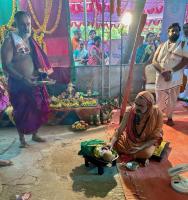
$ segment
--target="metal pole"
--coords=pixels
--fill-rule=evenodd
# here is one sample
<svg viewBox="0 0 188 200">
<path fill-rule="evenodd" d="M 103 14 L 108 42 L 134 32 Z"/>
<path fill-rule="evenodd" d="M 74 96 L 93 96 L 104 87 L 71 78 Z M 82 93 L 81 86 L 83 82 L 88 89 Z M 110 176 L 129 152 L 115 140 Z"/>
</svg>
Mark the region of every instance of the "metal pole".
<svg viewBox="0 0 188 200">
<path fill-rule="evenodd" d="M 84 19 L 85 33 L 85 41 L 87 41 L 87 31 L 88 33 L 87 26 L 87 4 L 86 0 L 84 0 L 83 4 L 84 2 Z"/>
<path fill-rule="evenodd" d="M 123 70 L 122 71 L 123 65 L 122 67 L 123 63 L 122 64 L 123 60 L 122 56 L 123 46 L 123 39 L 122 35 L 123 29 L 123 25 L 121 28 L 121 58 L 120 73 L 120 87 L 119 102 L 119 106 L 121 106 L 122 98 L 122 72 Z"/>
<path fill-rule="evenodd" d="M 104 60 L 104 13 L 105 7 L 104 2 L 105 4 L 104 0 L 102 0 L 102 69 L 101 67 L 102 73 L 101 72 L 102 78 L 101 80 L 103 81 L 101 81 L 102 83 L 102 98 L 104 95 L 104 90 L 103 92 L 104 86 L 104 63 L 105 65 Z"/>
<path fill-rule="evenodd" d="M 112 44 L 111 40 L 112 34 L 111 35 L 112 21 L 112 14 L 110 10 L 110 45 L 109 43 L 110 47 L 109 62 L 109 82 L 108 89 L 109 93 L 108 91 L 108 97 L 111 97 L 111 44 Z M 111 4 L 111 0 L 110 3 L 110 8 L 112 5 Z"/>
<path fill-rule="evenodd" d="M 65 7 L 66 17 L 67 17 L 65 21 L 65 26 L 67 27 L 68 35 L 69 36 L 68 39 L 68 43 L 69 55 L 70 69 L 71 77 L 71 81 L 74 82 L 76 81 L 75 78 L 74 74 L 76 74 L 76 72 L 73 56 L 73 51 L 71 43 L 71 37 L 70 39 L 71 32 L 70 21 L 71 20 L 70 17 L 70 15 L 69 2 L 70 1 L 67 0 L 63 1 L 63 6 Z"/>
</svg>

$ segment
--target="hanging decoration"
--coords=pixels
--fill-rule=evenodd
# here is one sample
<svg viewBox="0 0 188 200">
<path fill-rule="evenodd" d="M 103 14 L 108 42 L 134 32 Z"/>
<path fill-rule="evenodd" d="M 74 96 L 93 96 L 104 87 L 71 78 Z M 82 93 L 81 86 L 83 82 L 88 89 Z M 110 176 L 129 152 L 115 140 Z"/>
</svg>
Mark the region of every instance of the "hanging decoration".
<svg viewBox="0 0 188 200">
<path fill-rule="evenodd" d="M 12 0 L 12 4 L 11 15 L 8 21 L 3 23 L 3 24 L 0 25 L 0 42 L 2 43 L 4 39 L 5 32 L 8 30 L 10 30 L 12 25 L 14 21 L 14 16 L 16 12 L 17 8 L 16 7 L 16 0 Z"/>
<path fill-rule="evenodd" d="M 101 35 L 101 29 L 104 25 L 105 32 L 104 35 L 104 39 L 106 40 L 110 39 L 109 33 L 110 31 L 109 13 L 111 16 L 111 39 L 120 39 L 121 38 L 121 34 L 122 28 L 120 22 L 120 18 L 121 14 L 125 12 L 125 9 L 128 12 L 133 10 L 134 8 L 134 3 L 131 2 L 133 1 L 125 0 L 124 1 L 118 0 L 105 0 L 105 6 L 104 4 L 105 10 L 105 17 L 104 24 L 102 25 L 102 0 L 89 0 L 91 1 L 87 1 L 86 5 L 87 11 L 88 30 L 93 29 L 95 29 L 98 35 Z M 159 34 L 162 22 L 162 15 L 164 8 L 163 1 L 161 0 L 157 2 L 159 3 L 152 4 L 152 2 L 148 0 L 145 7 L 144 12 L 144 13 L 148 15 L 148 21 L 147 19 L 146 24 L 144 27 L 143 34 L 147 33 L 149 31 L 156 33 L 154 34 Z M 71 29 L 76 28 L 84 27 L 84 24 L 82 20 L 83 10 L 83 1 L 79 0 L 75 1 L 74 0 L 70 0 L 69 3 L 72 20 L 71 23 Z M 127 27 L 125 27 L 124 34 L 128 33 Z M 84 31 L 83 34 L 84 36 Z"/>
<path fill-rule="evenodd" d="M 45 53 L 47 53 L 47 49 L 46 44 L 44 40 L 44 33 L 42 32 L 38 33 L 35 31 L 33 35 L 33 37 L 38 43 Z"/>
<path fill-rule="evenodd" d="M 154 25 L 157 26 L 161 23 L 162 23 L 162 19 L 151 19 L 146 21 L 146 26 Z M 80 26 L 84 25 L 84 22 L 76 21 L 72 21 L 71 23 L 71 27 L 75 27 L 79 28 Z M 95 27 L 95 25 L 99 26 L 97 27 L 102 27 L 102 23 L 97 23 L 95 24 L 94 22 L 88 22 L 88 25 L 94 27 Z M 121 23 L 112 23 L 112 27 L 116 27 L 116 28 L 121 26 Z M 110 26 L 109 22 L 105 22 L 104 25 L 104 27 L 110 27 Z"/>
<path fill-rule="evenodd" d="M 117 5 L 116 5 L 115 4 L 115 0 L 110 0 L 110 3 L 105 2 L 105 12 L 110 12 L 108 13 L 114 14 L 115 6 L 116 6 L 116 10 L 118 16 L 119 16 L 125 11 L 126 7 L 125 5 L 122 5 L 122 1 L 121 0 L 117 0 Z M 102 3 L 98 0 L 92 0 L 91 2 L 87 2 L 86 9 L 87 7 L 87 12 L 93 12 L 95 11 L 95 7 L 92 5 L 96 5 L 98 13 L 102 13 Z M 84 12 L 84 5 L 81 3 L 70 3 L 70 12 L 74 14 L 78 14 Z M 163 13 L 164 7 L 163 5 L 157 5 L 157 6 L 150 8 L 144 9 L 144 13 L 147 14 L 159 14 Z M 128 0 L 127 2 L 126 6 L 128 4 Z"/>
<path fill-rule="evenodd" d="M 149 31 L 153 32 L 157 34 L 160 32 L 161 25 L 162 23 L 162 19 L 149 19 L 151 20 L 147 20 L 145 25 L 144 27 L 143 34 L 147 33 Z M 112 34 L 111 39 L 120 39 L 121 37 L 122 26 L 121 23 L 112 23 L 111 26 L 111 30 Z M 95 29 L 99 34 L 100 35 L 101 33 L 102 23 L 100 23 L 88 22 L 88 30 L 93 29 Z M 84 27 L 84 22 L 72 21 L 71 24 L 71 31 L 72 33 L 75 28 L 79 28 Z M 108 33 L 110 32 L 110 24 L 109 22 L 105 22 L 103 26 L 104 26 L 105 30 L 105 40 L 109 40 L 110 38 L 108 37 L 110 37 Z M 124 27 L 123 34 L 129 33 L 127 27 Z M 84 35 L 85 34 L 83 30 L 83 37 Z"/>
<path fill-rule="evenodd" d="M 120 16 L 121 16 L 123 8 L 122 10 L 121 7 L 121 0 L 117 0 L 117 9 L 116 7 L 117 15 Z"/>
<path fill-rule="evenodd" d="M 40 24 L 40 23 L 36 15 L 33 7 L 32 4 L 31 0 L 28 0 L 28 4 L 30 11 L 32 17 L 37 27 L 38 28 L 33 28 L 34 32 L 34 37 L 42 48 L 43 48 L 44 51 L 46 51 L 46 45 L 44 41 L 44 38 L 45 34 L 52 34 L 57 28 L 59 24 L 61 15 L 62 7 L 62 0 L 59 0 L 59 5 L 56 19 L 54 24 L 48 31 L 48 24 L 51 13 L 52 12 L 53 0 L 45 0 L 44 17 L 43 24 Z"/>
<path fill-rule="evenodd" d="M 148 9 L 144 9 L 144 13 L 147 14 L 159 14 L 163 13 L 164 6 L 163 5 L 159 5 L 159 6 Z"/>
<path fill-rule="evenodd" d="M 158 25 L 162 22 L 162 19 L 151 19 L 146 21 L 146 25 L 149 26 L 152 24 L 157 26 Z"/>
</svg>

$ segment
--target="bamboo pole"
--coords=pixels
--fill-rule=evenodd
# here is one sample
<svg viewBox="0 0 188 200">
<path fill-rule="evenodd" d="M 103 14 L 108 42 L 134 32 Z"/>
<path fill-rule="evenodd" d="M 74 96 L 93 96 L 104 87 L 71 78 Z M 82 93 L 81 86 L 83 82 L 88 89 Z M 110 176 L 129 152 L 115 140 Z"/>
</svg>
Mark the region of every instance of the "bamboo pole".
<svg viewBox="0 0 188 200">
<path fill-rule="evenodd" d="M 131 57 L 131 59 L 129 67 L 129 71 L 128 78 L 124 87 L 124 93 L 123 93 L 124 95 L 121 107 L 120 116 L 120 123 L 122 119 L 126 109 L 128 99 L 130 94 L 131 88 L 133 77 L 133 72 L 135 60 L 136 52 L 140 37 L 142 30 L 146 20 L 147 16 L 146 14 L 143 14 L 140 16 L 139 25 L 137 29 L 136 36 L 134 43 L 133 49 Z"/>
</svg>

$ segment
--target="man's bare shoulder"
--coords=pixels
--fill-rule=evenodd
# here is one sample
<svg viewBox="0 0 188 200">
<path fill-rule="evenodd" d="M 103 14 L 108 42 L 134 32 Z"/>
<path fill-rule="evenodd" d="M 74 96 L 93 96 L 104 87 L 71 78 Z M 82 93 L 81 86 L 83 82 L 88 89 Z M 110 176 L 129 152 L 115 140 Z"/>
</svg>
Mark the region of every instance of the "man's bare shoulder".
<svg viewBox="0 0 188 200">
<path fill-rule="evenodd" d="M 4 41 L 1 48 L 3 50 L 1 51 L 6 51 L 13 48 L 12 40 L 10 36 L 7 36 L 4 40 Z"/>
<path fill-rule="evenodd" d="M 1 55 L 2 63 L 4 63 L 11 62 L 11 61 L 13 57 L 13 46 L 12 42 L 11 37 L 9 37 L 7 36 L 4 40 L 4 41 L 1 48 L 1 53 L 0 51 Z"/>
</svg>

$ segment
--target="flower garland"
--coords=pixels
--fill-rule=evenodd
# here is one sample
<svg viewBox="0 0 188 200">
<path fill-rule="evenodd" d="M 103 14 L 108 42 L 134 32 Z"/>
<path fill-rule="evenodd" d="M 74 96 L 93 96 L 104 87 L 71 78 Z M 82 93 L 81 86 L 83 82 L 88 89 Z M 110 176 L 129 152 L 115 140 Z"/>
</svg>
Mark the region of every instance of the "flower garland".
<svg viewBox="0 0 188 200">
<path fill-rule="evenodd" d="M 45 30 L 47 29 L 47 25 L 49 20 L 52 8 L 52 0 L 49 1 L 47 0 L 45 4 L 45 9 L 44 18 L 44 22 L 42 26 L 42 29 Z"/>
<path fill-rule="evenodd" d="M 16 0 L 12 0 L 12 12 L 9 20 L 7 24 L 0 27 L 0 42 L 2 42 L 4 38 L 5 31 L 11 27 L 14 21 L 14 17 L 16 10 Z"/>
<path fill-rule="evenodd" d="M 38 43 L 42 49 L 43 49 L 45 53 L 47 53 L 47 49 L 46 44 L 44 40 L 44 33 L 42 32 L 38 34 L 37 32 L 34 32 L 33 37 Z"/>
<path fill-rule="evenodd" d="M 33 9 L 33 7 L 31 1 L 31 0 L 28 1 L 29 8 L 35 23 L 39 28 L 38 29 L 34 29 L 33 27 L 34 31 L 38 32 L 42 31 L 40 32 L 44 32 L 46 30 L 47 26 L 51 11 L 52 7 L 52 0 L 48 1 L 45 1 L 45 5 L 44 16 L 44 20 L 42 26 L 40 23 L 37 18 L 37 17 Z"/>
<path fill-rule="evenodd" d="M 5 25 L 4 25 L 0 27 L 0 43 L 2 43 L 4 39 L 4 36 L 6 29 Z"/>
<path fill-rule="evenodd" d="M 53 27 L 52 26 L 51 30 L 46 30 L 45 33 L 50 34 L 51 34 L 55 31 L 59 24 L 61 15 L 63 1 L 61 0 L 59 0 L 59 6 L 56 20 Z"/>
<path fill-rule="evenodd" d="M 33 30 L 37 32 L 42 32 L 46 34 L 51 34 L 55 31 L 59 24 L 60 20 L 61 13 L 62 9 L 62 2 L 64 1 L 60 0 L 59 0 L 59 4 L 58 11 L 57 15 L 56 20 L 53 26 L 50 30 L 47 30 L 47 26 L 51 12 L 53 1 L 54 0 L 46 0 L 45 3 L 45 13 L 43 24 L 41 25 L 37 18 L 37 17 L 34 12 L 32 5 L 31 0 L 29 0 L 28 3 L 31 14 L 35 22 L 38 27 L 38 29 L 34 29 L 33 27 Z"/>
<path fill-rule="evenodd" d="M 62 7 L 62 0 L 59 0 L 59 5 L 56 20 L 54 24 L 50 30 L 47 30 L 47 27 L 48 23 L 51 13 L 52 8 L 53 0 L 45 0 L 44 20 L 42 25 L 41 25 L 36 16 L 32 5 L 31 0 L 29 0 L 28 3 L 31 14 L 35 23 L 38 27 L 37 29 L 33 28 L 34 32 L 34 37 L 35 39 L 39 44 L 45 52 L 47 52 L 46 43 L 45 45 L 44 38 L 45 34 L 52 34 L 57 28 L 59 24 L 61 15 Z"/>
<path fill-rule="evenodd" d="M 116 8 L 116 12 L 118 15 L 119 16 L 125 11 L 132 10 L 132 8 L 126 9 L 129 2 L 128 0 L 126 4 L 123 4 L 123 1 L 117 0 L 117 2 L 115 5 L 115 0 L 110 0 L 110 2 L 107 1 L 104 6 L 105 6 L 105 12 L 110 12 L 108 13 L 114 14 Z M 80 0 L 80 3 L 76 2 L 77 3 L 72 2 L 71 1 L 69 5 L 70 7 L 70 12 L 74 14 L 78 14 L 84 12 L 83 5 Z M 149 14 L 162 14 L 164 9 L 164 5 L 161 3 L 151 8 L 145 9 L 144 8 L 144 13 Z M 94 0 L 90 2 L 87 2 L 87 12 L 93 12 L 95 11 L 95 7 L 92 5 L 96 4 L 97 5 L 97 9 L 99 13 L 102 13 L 102 5 L 101 1 L 98 1 Z M 122 6 L 121 4 L 122 1 Z"/>
</svg>

